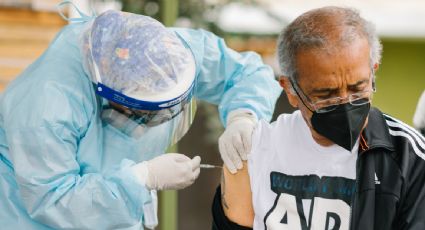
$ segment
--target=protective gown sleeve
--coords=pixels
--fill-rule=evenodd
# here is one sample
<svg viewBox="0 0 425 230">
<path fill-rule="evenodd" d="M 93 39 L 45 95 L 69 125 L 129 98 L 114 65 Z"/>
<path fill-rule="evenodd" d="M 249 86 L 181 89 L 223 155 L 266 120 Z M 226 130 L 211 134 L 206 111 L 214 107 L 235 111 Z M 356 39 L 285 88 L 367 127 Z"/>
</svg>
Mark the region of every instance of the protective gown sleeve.
<svg viewBox="0 0 425 230">
<path fill-rule="evenodd" d="M 8 94 L 2 104 L 4 125 L 9 145 L 9 150 L 20 195 L 24 207 L 31 218 L 40 223 L 55 229 L 142 229 L 143 211 L 143 204 L 150 200 L 149 191 L 135 177 L 131 170 L 131 166 L 136 163 L 124 159 L 113 172 L 107 175 L 98 173 L 84 173 L 84 164 L 79 161 L 79 142 L 86 138 L 86 131 L 90 129 L 93 122 L 100 122 L 95 117 L 93 101 L 88 100 L 91 84 L 75 84 L 71 74 L 84 74 L 74 72 L 81 66 L 68 60 L 68 64 L 65 68 L 60 58 L 42 60 L 51 64 L 26 70 L 33 75 L 25 80 L 30 87 L 25 84 L 12 84 L 9 90 L 15 94 Z M 54 75 L 60 73 L 63 82 L 56 81 Z M 93 145 L 102 144 L 95 139 L 91 139 Z M 102 160 L 100 153 L 94 152 L 91 154 L 99 154 L 99 161 Z M 42 81 L 34 80 L 41 77 Z"/>
<path fill-rule="evenodd" d="M 71 124 L 65 121 L 54 123 L 49 122 L 41 126 L 9 130 L 8 137 L 10 141 L 10 151 L 13 158 L 14 167 L 20 193 L 29 215 L 40 222 L 56 229 L 91 229 L 95 227 L 101 229 L 113 229 L 126 226 L 134 226 L 141 221 L 142 213 L 143 198 L 149 196 L 145 188 L 138 183 L 129 168 L 135 162 L 123 161 L 117 172 L 107 177 L 97 173 L 81 174 L 81 168 L 76 159 L 78 141 L 81 137 Z"/>
<path fill-rule="evenodd" d="M 191 50 L 194 55 L 197 68 L 197 87 L 195 96 L 200 99 L 218 105 L 221 120 L 224 125 L 226 124 L 227 116 L 233 110 L 242 108 L 254 111 L 259 119 L 271 120 L 276 101 L 281 93 L 281 89 L 278 83 L 274 78 L 273 72 L 271 68 L 263 63 L 260 56 L 253 52 L 245 52 L 239 53 L 227 47 L 223 39 L 218 37 L 212 33 L 203 30 L 199 30 L 176 28 L 171 28 Z"/>
</svg>

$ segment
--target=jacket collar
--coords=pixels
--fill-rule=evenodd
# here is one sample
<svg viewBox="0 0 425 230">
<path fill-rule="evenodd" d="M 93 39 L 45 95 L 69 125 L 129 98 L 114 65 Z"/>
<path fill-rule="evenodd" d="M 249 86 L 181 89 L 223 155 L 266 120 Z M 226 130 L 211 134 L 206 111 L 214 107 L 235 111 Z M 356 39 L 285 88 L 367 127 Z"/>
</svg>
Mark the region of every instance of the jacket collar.
<svg viewBox="0 0 425 230">
<path fill-rule="evenodd" d="M 394 151 L 394 147 L 391 136 L 389 133 L 389 129 L 386 122 L 384 117 L 381 111 L 374 107 L 372 107 L 369 113 L 368 119 L 368 123 L 361 135 L 360 140 L 360 153 L 370 149 L 381 148 L 385 148 L 389 150 Z"/>
</svg>

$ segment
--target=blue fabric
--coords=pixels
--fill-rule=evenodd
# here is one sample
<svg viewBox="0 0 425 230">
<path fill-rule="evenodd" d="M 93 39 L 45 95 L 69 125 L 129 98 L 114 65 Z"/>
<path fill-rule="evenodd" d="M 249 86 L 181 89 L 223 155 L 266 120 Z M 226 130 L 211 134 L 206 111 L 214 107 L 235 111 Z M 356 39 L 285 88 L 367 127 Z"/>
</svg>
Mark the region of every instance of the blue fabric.
<svg viewBox="0 0 425 230">
<path fill-rule="evenodd" d="M 239 53 L 228 48 L 223 39 L 218 37 L 212 33 L 202 30 L 198 30 L 179 28 L 171 28 L 190 48 L 195 57 L 195 61 L 197 66 L 197 90 L 194 96 L 205 101 L 218 105 L 221 120 L 223 125 L 226 125 L 227 116 L 229 112 L 239 108 L 244 108 L 249 109 L 255 112 L 259 119 L 271 120 L 276 101 L 281 92 L 281 88 L 274 78 L 272 68 L 263 64 L 260 56 L 254 52 L 245 52 Z"/>
<path fill-rule="evenodd" d="M 88 38 L 84 40 L 90 51 L 93 57 L 93 61 L 98 67 L 102 83 L 111 88 L 128 96 L 142 92 L 158 93 L 172 89 L 175 85 L 182 81 L 186 69 L 193 64 L 193 59 L 190 52 L 181 42 L 174 33 L 169 31 L 159 22 L 152 18 L 146 16 L 111 10 L 100 15 L 95 19 L 91 28 L 87 33 Z M 192 82 L 189 82 L 188 88 Z"/>
<path fill-rule="evenodd" d="M 132 139 L 100 120 L 101 98 L 95 95 L 91 79 L 83 69 L 82 57 L 78 40 L 85 23 L 78 23 L 64 27 L 43 55 L 10 84 L 0 99 L 0 229 L 143 229 L 143 204 L 150 202 L 149 192 L 144 185 L 139 183 L 129 169 L 132 165 L 164 153 L 170 141 L 173 120 L 150 129 L 141 139 Z M 198 83 L 195 97 L 219 105 L 221 120 L 225 120 L 228 113 L 237 108 L 249 108 L 256 112 L 259 118 L 270 119 L 280 90 L 270 68 L 263 65 L 259 56 L 253 53 L 239 54 L 227 48 L 223 41 L 210 33 L 201 30 L 169 29 L 176 33 L 190 48 L 196 59 Z"/>
</svg>

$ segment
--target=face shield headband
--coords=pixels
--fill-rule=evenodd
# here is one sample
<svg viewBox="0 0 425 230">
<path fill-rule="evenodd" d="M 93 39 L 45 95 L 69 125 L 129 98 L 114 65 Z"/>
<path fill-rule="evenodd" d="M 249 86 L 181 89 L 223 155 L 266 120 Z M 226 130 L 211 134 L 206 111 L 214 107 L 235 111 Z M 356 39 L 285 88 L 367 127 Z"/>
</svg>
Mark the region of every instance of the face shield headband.
<svg viewBox="0 0 425 230">
<path fill-rule="evenodd" d="M 132 109 L 141 110 L 148 110 L 153 111 L 165 109 L 172 107 L 177 104 L 182 103 L 191 99 L 193 95 L 194 90 L 195 80 L 186 92 L 179 96 L 173 99 L 164 101 L 160 101 L 156 102 L 139 100 L 125 95 L 108 87 L 100 82 L 100 79 L 98 79 L 98 83 L 96 85 L 96 94 L 108 100 Z"/>
</svg>

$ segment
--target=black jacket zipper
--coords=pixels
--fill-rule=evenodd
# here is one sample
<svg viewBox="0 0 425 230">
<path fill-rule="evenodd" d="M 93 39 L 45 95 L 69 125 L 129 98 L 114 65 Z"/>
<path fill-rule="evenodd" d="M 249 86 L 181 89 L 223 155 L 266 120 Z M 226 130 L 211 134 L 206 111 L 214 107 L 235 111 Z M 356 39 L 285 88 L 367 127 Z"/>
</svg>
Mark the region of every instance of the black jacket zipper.
<svg viewBox="0 0 425 230">
<path fill-rule="evenodd" d="M 352 197 L 351 202 L 351 206 L 349 220 L 349 228 L 350 230 L 354 230 L 353 226 L 353 222 L 352 220 L 356 202 L 356 197 L 358 193 L 358 189 L 359 173 L 359 163 L 360 159 L 365 153 L 371 149 L 366 143 L 362 143 L 362 139 L 364 140 L 362 136 L 361 135 L 359 142 L 359 146 L 360 152 L 359 150 L 358 156 L 356 160 L 356 170 L 355 187 L 355 191 Z"/>
</svg>

